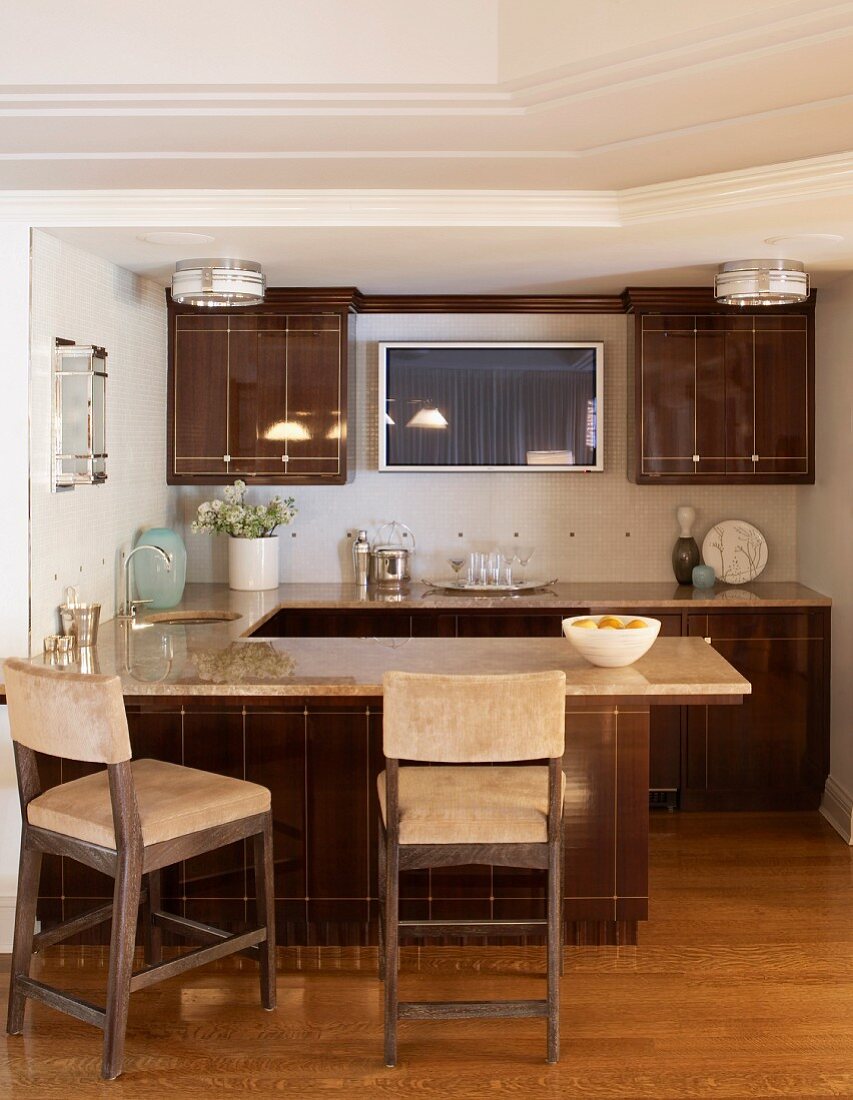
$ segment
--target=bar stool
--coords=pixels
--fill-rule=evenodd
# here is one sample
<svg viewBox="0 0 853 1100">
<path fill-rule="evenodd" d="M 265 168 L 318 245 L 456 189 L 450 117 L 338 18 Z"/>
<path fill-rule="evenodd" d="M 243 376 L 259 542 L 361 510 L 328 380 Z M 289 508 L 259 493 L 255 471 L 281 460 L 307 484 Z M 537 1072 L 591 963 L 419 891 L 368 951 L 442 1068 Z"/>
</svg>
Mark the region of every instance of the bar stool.
<svg viewBox="0 0 853 1100">
<path fill-rule="evenodd" d="M 262 1006 L 275 1008 L 275 942 L 270 792 L 263 786 L 147 758 L 133 761 L 120 681 L 117 677 L 56 672 L 18 659 L 5 662 L 5 680 L 23 822 L 7 1024 L 9 1035 L 22 1033 L 25 1001 L 29 997 L 103 1029 L 102 1078 L 113 1079 L 121 1074 L 130 993 L 236 951 L 259 959 Z M 160 910 L 160 869 L 243 838 L 254 840 L 257 927 L 237 935 Z M 105 1009 L 30 977 L 31 958 L 39 950 L 112 918 L 106 1005 Z M 65 855 L 115 878 L 113 902 L 43 932 L 33 935 L 42 853 Z M 106 769 L 43 791 L 39 781 L 36 752 L 107 765 Z M 143 875 L 148 879 L 143 916 L 146 967 L 134 974 L 132 967 Z M 162 960 L 163 929 L 206 945 L 167 961 Z"/>
<path fill-rule="evenodd" d="M 380 808 L 379 873 L 380 901 L 380 975 L 385 981 L 385 1063 L 396 1065 L 398 1019 L 456 1019 L 478 1017 L 547 1017 L 547 1062 L 559 1060 L 559 985 L 562 955 L 561 899 L 563 775 L 561 764 L 565 741 L 565 673 L 555 671 L 519 675 L 457 676 L 388 672 L 383 678 L 383 734 L 386 769 L 377 779 Z M 547 998 L 540 1000 L 501 1001 L 402 1002 L 398 1000 L 399 935 L 511 935 L 542 934 L 547 934 Z M 543 921 L 399 921 L 399 875 L 401 870 L 480 863 L 547 870 L 547 919 Z M 509 762 L 540 760 L 547 757 L 547 766 L 499 766 Z M 401 759 L 439 765 L 430 767 L 398 767 Z"/>
</svg>

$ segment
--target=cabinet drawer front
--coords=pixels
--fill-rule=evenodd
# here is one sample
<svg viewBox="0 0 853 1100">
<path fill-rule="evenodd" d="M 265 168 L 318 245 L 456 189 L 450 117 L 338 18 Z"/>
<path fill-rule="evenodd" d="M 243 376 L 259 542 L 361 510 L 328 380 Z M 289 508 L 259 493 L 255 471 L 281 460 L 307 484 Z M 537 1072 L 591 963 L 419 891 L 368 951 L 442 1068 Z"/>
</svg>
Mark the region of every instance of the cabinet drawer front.
<svg viewBox="0 0 853 1100">
<path fill-rule="evenodd" d="M 690 615 L 688 632 L 690 636 L 710 637 L 713 642 L 729 639 L 747 640 L 782 639 L 822 637 L 823 631 L 819 614 L 807 612 L 746 613 L 712 613 L 705 615 Z"/>
</svg>

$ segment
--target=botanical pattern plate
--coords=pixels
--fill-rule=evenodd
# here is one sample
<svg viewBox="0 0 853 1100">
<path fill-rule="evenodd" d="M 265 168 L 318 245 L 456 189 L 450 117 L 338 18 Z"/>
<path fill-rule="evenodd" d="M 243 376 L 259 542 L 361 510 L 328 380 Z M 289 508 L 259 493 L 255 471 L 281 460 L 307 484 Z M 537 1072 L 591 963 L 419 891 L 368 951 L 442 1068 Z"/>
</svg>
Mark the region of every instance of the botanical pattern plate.
<svg viewBox="0 0 853 1100">
<path fill-rule="evenodd" d="M 768 558 L 767 543 L 762 533 L 754 526 L 744 520 L 724 520 L 712 526 L 705 537 L 702 547 L 702 558 L 704 563 L 713 567 L 718 580 L 728 584 L 742 584 L 755 580 L 765 568 Z"/>
</svg>

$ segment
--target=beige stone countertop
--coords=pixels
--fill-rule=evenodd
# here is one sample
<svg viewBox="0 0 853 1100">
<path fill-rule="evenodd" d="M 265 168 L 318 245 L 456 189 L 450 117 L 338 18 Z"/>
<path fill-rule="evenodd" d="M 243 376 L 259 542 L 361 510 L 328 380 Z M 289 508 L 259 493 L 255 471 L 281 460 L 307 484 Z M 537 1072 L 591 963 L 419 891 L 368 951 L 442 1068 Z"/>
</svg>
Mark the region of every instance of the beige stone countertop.
<svg viewBox="0 0 853 1100">
<path fill-rule="evenodd" d="M 483 596 L 441 591 L 415 582 L 398 591 L 373 586 L 360 590 L 354 584 L 316 583 L 286 584 L 264 592 L 240 592 L 229 589 L 226 584 L 187 584 L 182 602 L 175 610 L 205 609 L 230 612 L 241 616 L 228 629 L 233 637 L 249 635 L 280 609 L 329 610 L 391 610 L 430 611 L 511 610 L 586 609 L 592 607 L 605 611 L 651 608 L 662 610 L 703 610 L 747 607 L 774 608 L 831 606 L 831 599 L 795 582 L 758 582 L 749 585 L 716 587 L 711 590 L 701 590 L 671 582 L 630 582 L 558 583 L 532 594 Z"/>
<path fill-rule="evenodd" d="M 136 627 L 113 621 L 103 627 L 97 647 L 83 651 L 61 668 L 120 675 L 125 697 L 212 696 L 237 698 L 295 696 L 380 696 L 384 672 L 392 669 L 453 674 L 488 674 L 563 669 L 567 676 L 567 695 L 571 697 L 668 703 L 715 701 L 740 702 L 741 696 L 750 692 L 750 683 L 701 638 L 659 638 L 648 653 L 632 666 L 618 669 L 595 668 L 578 655 L 566 638 L 494 638 L 468 639 L 416 638 L 309 638 L 235 639 L 220 625 L 155 625 Z M 50 665 L 52 658 L 39 655 L 32 660 Z"/>
</svg>

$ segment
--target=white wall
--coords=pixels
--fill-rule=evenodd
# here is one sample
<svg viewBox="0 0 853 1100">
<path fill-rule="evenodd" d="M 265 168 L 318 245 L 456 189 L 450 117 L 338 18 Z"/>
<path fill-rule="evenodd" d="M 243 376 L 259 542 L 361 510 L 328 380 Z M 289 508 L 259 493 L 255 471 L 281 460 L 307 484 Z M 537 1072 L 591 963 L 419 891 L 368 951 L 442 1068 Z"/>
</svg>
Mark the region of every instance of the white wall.
<svg viewBox="0 0 853 1100">
<path fill-rule="evenodd" d="M 165 483 L 166 311 L 162 287 L 37 230 L 33 234 L 31 346 L 31 508 L 32 552 L 31 573 L 33 645 L 58 628 L 58 605 L 68 584 L 79 586 L 81 599 L 101 601 L 103 619 L 114 617 L 118 548 L 129 545 L 140 527 L 172 525 L 171 493 Z M 51 371 L 55 337 L 104 346 L 108 350 L 107 413 L 107 484 L 51 493 Z"/>
<path fill-rule="evenodd" d="M 2 597 L 0 601 L 0 658 L 27 652 L 29 615 L 28 426 L 29 294 L 29 230 L 26 225 L 0 225 L 0 326 L 4 345 L 2 395 L 0 403 L 0 468 L 3 472 L 3 526 L 0 538 L 0 568 L 3 580 Z M 0 952 L 10 951 L 14 898 L 16 887 L 20 817 L 6 707 L 0 709 Z"/>
<path fill-rule="evenodd" d="M 853 828 L 853 632 L 853 459 L 853 274 L 832 284 L 819 295 L 816 317 L 816 453 L 817 485 L 799 489 L 798 511 L 800 580 L 832 596 L 832 678 L 831 773 L 821 811 L 849 842 Z"/>
<path fill-rule="evenodd" d="M 411 526 L 417 538 L 416 577 L 449 575 L 448 554 L 460 546 L 487 548 L 514 538 L 538 547 L 531 567 L 539 577 L 575 581 L 619 580 L 672 581 L 671 550 L 678 533 L 673 509 L 684 502 L 697 507 L 696 535 L 699 542 L 711 524 L 726 517 L 753 521 L 767 536 L 770 554 L 763 580 L 791 580 L 796 578 L 796 487 L 636 486 L 626 477 L 627 339 L 629 319 L 618 315 L 553 316 L 513 315 L 363 315 L 357 321 L 357 479 L 347 486 L 289 487 L 301 511 L 293 527 L 282 530 L 281 579 L 292 581 L 336 581 L 352 579 L 345 535 L 352 528 L 368 527 L 373 533 L 381 522 L 397 518 Z M 606 400 L 605 470 L 604 474 L 542 473 L 415 474 L 378 472 L 377 384 L 378 341 L 383 340 L 601 340 L 605 342 Z M 225 540 L 187 533 L 189 580 L 227 579 Z M 181 490 L 185 523 L 189 523 L 199 502 L 216 494 L 217 490 L 209 487 Z M 274 489 L 252 490 L 252 499 L 268 498 Z"/>
<path fill-rule="evenodd" d="M 28 653 L 30 620 L 33 651 L 40 649 L 42 636 L 57 629 L 56 609 L 65 584 L 78 584 L 84 597 L 102 601 L 105 619 L 113 615 L 117 550 L 131 540 L 139 527 L 172 523 L 171 494 L 165 483 L 166 312 L 162 288 L 36 230 L 32 235 L 32 269 L 30 265 L 30 234 L 27 226 L 0 226 L 0 317 L 4 336 L 3 399 L 0 403 L 0 466 L 4 475 L 4 522 L 2 540 L 3 599 L 0 603 L 0 657 Z M 50 492 L 51 354 L 56 336 L 105 346 L 109 352 L 107 398 L 108 483 L 104 486 L 79 488 L 56 494 Z M 0 952 L 10 951 L 20 818 L 4 707 L 0 721 Z"/>
</svg>

